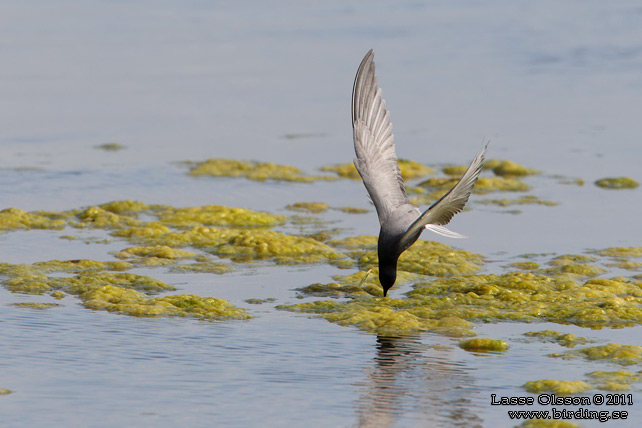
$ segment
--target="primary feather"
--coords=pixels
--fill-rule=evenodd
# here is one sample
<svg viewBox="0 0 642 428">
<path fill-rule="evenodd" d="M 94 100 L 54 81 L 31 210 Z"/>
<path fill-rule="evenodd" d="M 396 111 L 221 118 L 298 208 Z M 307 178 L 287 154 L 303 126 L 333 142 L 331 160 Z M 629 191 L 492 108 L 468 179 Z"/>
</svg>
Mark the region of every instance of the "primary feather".
<svg viewBox="0 0 642 428">
<path fill-rule="evenodd" d="M 377 81 L 374 71 L 374 54 L 371 49 L 366 55 L 360 65 L 354 83 L 352 108 L 353 132 L 355 152 L 357 157 L 354 161 L 355 166 L 362 178 L 371 200 L 375 206 L 381 225 L 395 208 L 408 202 L 403 180 L 397 161 L 390 119 L 385 103 L 381 95 L 381 90 L 377 88 Z"/>
</svg>

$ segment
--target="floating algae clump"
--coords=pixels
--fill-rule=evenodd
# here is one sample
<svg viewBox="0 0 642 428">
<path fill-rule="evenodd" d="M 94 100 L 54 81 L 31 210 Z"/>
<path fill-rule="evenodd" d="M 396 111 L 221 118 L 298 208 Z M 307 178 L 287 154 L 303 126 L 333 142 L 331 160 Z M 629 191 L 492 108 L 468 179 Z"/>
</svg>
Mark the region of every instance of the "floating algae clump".
<svg viewBox="0 0 642 428">
<path fill-rule="evenodd" d="M 199 261 L 189 264 L 181 264 L 173 266 L 169 269 L 173 272 L 186 273 L 209 273 L 222 274 L 230 272 L 235 270 L 227 264 L 210 261 Z"/>
<path fill-rule="evenodd" d="M 402 176 L 404 180 L 409 180 L 422 177 L 434 173 L 434 170 L 424 165 L 414 161 L 409 160 L 399 159 L 398 163 Z M 321 168 L 322 171 L 333 172 L 339 176 L 344 178 L 355 179 L 359 179 L 361 178 L 353 163 L 347 163 L 334 166 L 325 166 Z"/>
<path fill-rule="evenodd" d="M 359 287 L 355 285 L 344 285 L 337 282 L 333 282 L 329 283 L 316 283 L 297 289 L 297 291 L 306 296 L 329 297 L 344 297 L 348 296 L 352 297 L 369 295 L 374 296 L 378 296 L 382 294 L 381 287 L 372 286 L 366 287 Z"/>
<path fill-rule="evenodd" d="M 430 324 L 425 322 L 419 317 L 405 310 L 395 310 L 389 307 L 372 305 L 365 307 L 356 307 L 349 310 L 324 315 L 327 320 L 344 326 L 351 325 L 355 326 L 362 330 L 384 334 L 397 334 L 404 331 L 420 331 L 430 329 Z"/>
<path fill-rule="evenodd" d="M 533 195 L 526 195 L 522 197 L 517 199 L 510 199 L 506 198 L 500 199 L 487 199 L 479 201 L 480 203 L 485 204 L 491 204 L 498 205 L 503 207 L 515 205 L 523 205 L 532 204 L 550 206 L 555 206 L 559 203 L 551 201 L 542 200 Z"/>
<path fill-rule="evenodd" d="M 86 290 L 100 287 L 104 285 L 119 286 L 119 287 L 144 291 L 148 293 L 154 293 L 169 290 L 174 290 L 175 287 L 157 279 L 147 276 L 130 273 L 86 272 L 82 273 L 73 278 L 75 282 L 71 284 L 70 293 L 77 294 L 84 292 Z"/>
<path fill-rule="evenodd" d="M 188 245 L 189 243 L 186 239 L 181 242 L 178 242 L 167 239 L 168 235 L 174 233 L 170 228 L 158 222 L 149 222 L 141 225 L 125 229 L 113 231 L 111 235 L 118 237 L 122 237 L 134 242 L 155 245 L 162 245 L 175 246 Z"/>
<path fill-rule="evenodd" d="M 543 269 L 544 273 L 557 275 L 566 274 L 589 277 L 596 276 L 606 271 L 606 269 L 596 266 L 587 264 L 596 260 L 594 257 L 583 255 L 562 255 L 553 258 L 548 264 L 554 267 Z"/>
<path fill-rule="evenodd" d="M 571 348 L 579 344 L 584 344 L 590 341 L 584 337 L 578 337 L 573 334 L 569 333 L 562 333 L 557 331 L 547 330 L 532 332 L 528 332 L 523 335 L 530 337 L 536 338 L 546 342 L 554 342 L 559 344 L 559 345 Z"/>
<path fill-rule="evenodd" d="M 203 297 L 191 295 L 179 295 L 150 298 L 136 290 L 118 287 L 110 285 L 106 285 L 91 289 L 80 296 L 86 308 L 104 310 L 142 317 L 151 316 L 172 316 L 191 317 L 210 320 L 219 319 L 249 319 L 251 316 L 241 309 L 233 306 L 226 301 L 221 299 Z"/>
<path fill-rule="evenodd" d="M 8 208 L 0 211 L 0 231 L 4 230 L 21 229 L 63 229 L 67 223 L 62 219 L 53 219 L 40 213 L 31 213 L 15 208 Z"/>
<path fill-rule="evenodd" d="M 474 193 L 484 194 L 499 191 L 517 191 L 521 192 L 530 190 L 530 186 L 518 179 L 509 177 L 480 177 L 477 182 L 473 190 Z M 418 184 L 424 187 L 429 187 L 444 190 L 448 190 L 458 182 L 459 178 L 455 177 L 444 177 L 442 178 L 432 177 Z"/>
<path fill-rule="evenodd" d="M 377 279 L 375 237 L 360 236 L 329 242 L 334 246 L 347 251 L 361 266 L 372 270 L 371 275 L 364 279 L 366 272 L 362 271 L 346 276 L 333 276 L 334 282 L 313 284 L 297 290 L 301 295 L 352 299 L 344 303 L 327 301 L 306 303 L 279 307 L 291 311 L 318 314 L 330 321 L 343 325 L 353 325 L 363 330 L 381 332 L 437 331 L 437 322 L 444 319 L 493 322 L 504 320 L 512 320 L 524 322 L 547 321 L 593 327 L 636 325 L 642 321 L 642 285 L 629 278 L 591 279 L 582 283 L 577 281 L 578 275 L 556 272 L 549 274 L 518 271 L 485 275 L 460 273 L 481 267 L 481 256 L 477 261 L 473 254 L 458 261 L 455 257 L 449 263 L 447 257 L 438 258 L 434 263 L 442 268 L 446 265 L 446 271 L 433 270 L 431 258 L 425 254 L 417 258 L 417 264 L 426 263 L 418 267 L 399 262 L 398 278 L 415 282 L 413 290 L 407 292 L 405 299 L 372 299 L 367 296 L 380 296 L 381 289 Z M 543 332 L 532 336 L 570 347 L 587 341 L 570 334 Z M 564 255 L 554 259 L 554 265 L 571 266 L 592 260 L 590 256 Z M 454 250 L 444 246 L 446 256 Z M 427 281 L 425 275 L 439 276 Z M 401 328 L 396 322 L 407 324 Z M 412 246 L 406 253 L 412 254 Z"/>
<path fill-rule="evenodd" d="M 621 365 L 630 365 L 642 363 L 642 346 L 628 345 L 609 343 L 610 344 L 579 349 L 560 354 L 551 354 L 552 357 L 560 357 L 566 359 L 579 357 L 581 356 L 589 360 L 604 360 Z"/>
<path fill-rule="evenodd" d="M 149 234 L 152 229 L 157 229 L 157 233 L 168 232 L 170 227 L 185 229 L 201 226 L 216 226 L 242 228 L 263 227 L 269 227 L 282 224 L 286 221 L 286 217 L 281 215 L 274 215 L 249 209 L 214 205 L 178 208 L 167 206 L 154 205 L 150 206 L 141 202 L 124 200 L 126 201 L 115 201 L 81 210 L 74 210 L 62 213 L 61 216 L 75 218 L 81 222 L 70 221 L 70 225 L 77 227 L 91 227 L 107 229 L 120 229 L 131 227 L 150 228 L 145 234 Z M 159 221 L 145 222 L 141 221 L 137 218 L 139 214 L 145 214 L 156 217 Z M 50 218 L 54 215 L 49 213 Z"/>
<path fill-rule="evenodd" d="M 582 381 L 563 381 L 551 379 L 543 379 L 535 381 L 528 381 L 522 386 L 529 392 L 537 394 L 544 392 L 550 392 L 562 396 L 581 393 L 592 389 L 591 385 Z"/>
<path fill-rule="evenodd" d="M 223 206 L 211 205 L 209 206 L 178 208 L 167 207 L 156 213 L 162 223 L 169 226 L 184 228 L 189 228 L 199 226 L 222 226 L 245 227 L 270 227 L 284 222 L 286 218 L 284 216 L 274 215 L 243 208 L 234 208 Z"/>
<path fill-rule="evenodd" d="M 140 221 L 130 216 L 117 214 L 97 206 L 92 206 L 76 213 L 77 219 L 81 222 L 71 223 L 72 226 L 82 228 L 87 227 L 104 229 L 115 228 L 122 228 L 139 224 Z"/>
<path fill-rule="evenodd" d="M 18 264 L 0 263 L 0 273 L 13 276 L 23 274 L 30 274 L 60 272 L 66 272 L 71 273 L 87 271 L 98 271 L 105 270 L 120 271 L 129 269 L 133 266 L 127 262 L 110 261 L 104 262 L 86 259 L 78 259 L 64 261 L 56 260 L 52 260 L 44 262 L 36 262 L 32 264 Z"/>
<path fill-rule="evenodd" d="M 598 389 L 612 391 L 623 391 L 630 390 L 632 383 L 642 382 L 642 371 L 635 373 L 622 370 L 616 371 L 595 371 L 587 374 L 593 384 L 595 384 Z"/>
<path fill-rule="evenodd" d="M 227 159 L 216 158 L 201 162 L 191 163 L 189 174 L 196 176 L 200 176 L 205 175 L 219 177 L 244 177 L 255 181 L 276 180 L 281 181 L 304 182 L 312 182 L 318 180 L 332 180 L 336 178 L 332 176 L 308 176 L 303 174 L 301 170 L 293 166 L 288 166 L 271 163 L 252 162 Z"/>
<path fill-rule="evenodd" d="M 483 256 L 462 250 L 456 250 L 442 243 L 431 241 L 417 240 L 414 245 L 403 253 L 398 262 L 398 269 L 403 271 L 428 275 L 464 274 L 478 271 L 481 267 L 483 262 Z"/>
<path fill-rule="evenodd" d="M 358 298 L 345 303 L 341 303 L 334 301 L 319 301 L 290 305 L 280 305 L 276 308 L 295 312 L 319 314 L 330 322 L 345 326 L 354 326 L 362 330 L 382 334 L 405 334 L 422 331 L 432 331 L 456 337 L 474 336 L 473 324 L 460 318 L 454 317 L 434 318 L 431 310 L 427 308 L 413 307 L 404 300 L 385 298 Z"/>
<path fill-rule="evenodd" d="M 419 186 L 426 187 L 436 188 L 442 190 L 447 190 L 456 184 L 459 179 L 455 177 L 432 177 L 419 183 Z"/>
<path fill-rule="evenodd" d="M 188 258 L 196 255 L 195 253 L 173 248 L 163 245 L 159 245 L 157 246 L 130 247 L 123 250 L 116 254 L 115 257 L 123 259 L 139 257 L 150 257 L 175 260 L 173 259 Z"/>
<path fill-rule="evenodd" d="M 582 326 L 598 327 L 603 326 L 630 325 L 642 321 L 641 295 L 642 289 L 634 283 L 621 281 L 596 279 L 587 281 L 584 286 L 565 276 L 548 276 L 517 271 L 498 275 L 467 275 L 439 278 L 429 282 L 415 284 L 416 288 L 407 294 L 411 297 L 418 300 L 416 304 L 422 304 L 434 308 L 440 314 L 451 314 L 467 319 L 477 319 L 486 321 L 507 320 L 532 321 L 539 320 L 570 323 Z"/>
<path fill-rule="evenodd" d="M 369 236 L 361 235 L 359 236 L 349 237 L 339 240 L 334 240 L 329 242 L 329 244 L 339 248 L 352 249 L 372 249 L 376 247 L 378 238 L 374 236 Z"/>
<path fill-rule="evenodd" d="M 124 200 L 126 201 L 114 201 L 97 206 L 93 206 L 81 209 L 77 209 L 61 212 L 46 212 L 42 211 L 33 213 L 26 213 L 22 212 L 25 218 L 22 222 L 24 227 L 31 228 L 63 229 L 66 225 L 78 228 L 93 228 L 108 229 L 121 228 L 138 224 L 141 222 L 135 218 L 139 213 L 149 211 L 150 207 L 141 202 Z M 69 235 L 65 235 L 60 238 L 71 239 L 77 239 Z M 0 230 L 2 222 L 2 212 L 0 212 Z"/>
<path fill-rule="evenodd" d="M 176 289 L 172 285 L 147 276 L 121 272 L 107 272 L 87 270 L 70 277 L 51 277 L 39 272 L 45 270 L 43 266 L 50 262 L 31 265 L 2 265 L 2 273 L 11 277 L 3 282 L 5 287 L 13 292 L 42 294 L 49 291 L 54 298 L 62 298 L 67 293 L 78 296 L 87 308 L 111 311 L 136 316 L 187 316 L 206 319 L 248 319 L 250 315 L 222 300 L 189 295 L 167 296 L 152 298 L 146 295 Z M 59 305 L 55 303 L 19 303 L 15 305 L 42 309 Z M 67 267 L 64 262 L 54 261 L 57 268 L 54 272 L 65 271 Z M 91 263 L 83 263 L 86 267 Z M 94 262 L 98 265 L 102 262 Z"/>
<path fill-rule="evenodd" d="M 359 271 L 350 275 L 336 275 L 332 278 L 338 282 L 324 283 L 316 283 L 296 290 L 303 296 L 332 297 L 337 298 L 346 297 L 373 296 L 378 297 L 382 296 L 383 291 L 378 279 L 378 269 L 374 268 L 369 271 Z M 419 275 L 402 271 L 398 271 L 397 284 L 401 284 L 410 280 L 417 279 Z"/>
<path fill-rule="evenodd" d="M 642 247 L 611 247 L 606 249 L 598 250 L 594 250 L 593 252 L 601 256 L 611 257 L 616 258 L 642 257 Z"/>
<path fill-rule="evenodd" d="M 556 266 L 573 264 L 580 263 L 588 263 L 596 261 L 596 258 L 591 256 L 571 254 L 567 254 L 565 255 L 561 255 L 556 257 L 551 260 L 548 264 Z"/>
<path fill-rule="evenodd" d="M 118 143 L 105 143 L 94 147 L 96 148 L 107 151 L 118 151 L 124 149 L 126 147 Z"/>
<path fill-rule="evenodd" d="M 457 250 L 439 242 L 427 241 L 419 239 L 407 250 L 401 256 L 398 261 L 398 273 L 402 271 L 426 275 L 441 275 L 469 273 L 477 271 L 481 268 L 483 261 L 483 256 L 462 250 Z M 362 269 L 372 269 L 377 267 L 378 261 L 376 248 L 377 238 L 369 236 L 361 236 L 328 242 L 329 245 L 350 250 L 347 254 L 353 258 Z"/>
<path fill-rule="evenodd" d="M 277 232 L 260 230 L 262 231 L 241 231 L 230 237 L 218 245 L 205 250 L 220 257 L 228 257 L 235 261 L 248 261 L 260 259 L 271 259 L 280 264 L 315 263 L 326 261 L 336 261 L 344 257 L 330 247 L 312 238 L 302 237 L 282 234 Z"/>
<path fill-rule="evenodd" d="M 486 167 L 491 169 L 495 175 L 504 177 L 525 176 L 529 175 L 538 174 L 538 171 L 531 169 L 525 167 L 519 164 L 509 160 L 504 160 L 500 161 L 492 159 L 486 163 Z"/>
<path fill-rule="evenodd" d="M 642 270 L 642 262 L 638 262 L 626 260 L 618 260 L 618 261 L 607 263 L 607 266 L 612 267 L 616 267 L 621 269 L 632 270 Z"/>
<path fill-rule="evenodd" d="M 9 291 L 28 294 L 42 294 L 46 292 L 52 291 L 53 287 L 48 282 L 48 276 L 41 274 L 23 274 L 4 281 L 4 285 Z"/>
<path fill-rule="evenodd" d="M 538 264 L 534 262 L 516 262 L 511 264 L 508 266 L 518 269 L 530 271 L 539 269 L 539 266 Z"/>
<path fill-rule="evenodd" d="M 383 291 L 378 279 L 378 268 L 374 268 L 367 271 L 359 271 L 349 275 L 334 275 L 333 278 L 336 282 L 325 284 L 316 283 L 306 287 L 297 289 L 301 294 L 311 296 L 334 297 L 354 297 L 370 295 L 378 297 L 382 296 Z M 397 284 L 402 284 L 406 282 L 420 278 L 420 275 L 399 271 L 397 277 Z"/>
<path fill-rule="evenodd" d="M 359 271 L 349 275 L 334 275 L 333 279 L 347 285 L 365 285 L 370 284 L 375 285 L 379 285 L 379 281 L 378 278 L 379 272 L 378 268 L 374 268 L 368 271 Z M 399 271 L 397 277 L 397 284 L 400 284 L 421 278 L 421 275 L 416 274 L 403 271 Z M 378 291 L 382 291 L 381 286 Z"/>
<path fill-rule="evenodd" d="M 468 167 L 464 165 L 457 165 L 453 166 L 449 166 L 442 168 L 442 172 L 447 175 L 452 176 L 456 176 L 460 177 L 461 176 L 467 171 Z"/>
<path fill-rule="evenodd" d="M 336 209 L 345 213 L 352 214 L 363 214 L 368 213 L 371 211 L 369 209 L 357 207 L 352 207 L 346 206 L 348 207 L 340 207 L 336 208 Z"/>
<path fill-rule="evenodd" d="M 402 176 L 404 180 L 409 180 L 422 177 L 434 173 L 434 170 L 424 165 L 414 161 L 402 159 L 398 159 L 398 163 Z"/>
<path fill-rule="evenodd" d="M 383 293 L 383 289 L 379 283 L 379 268 L 373 268 L 366 271 L 361 271 L 348 275 L 335 275 L 331 278 L 341 284 L 346 297 L 355 297 L 359 295 L 365 295 L 366 293 L 372 296 L 381 297 Z M 421 275 L 414 273 L 401 270 L 397 272 L 397 280 L 396 284 L 403 284 L 410 281 L 414 281 L 422 277 Z"/>
<path fill-rule="evenodd" d="M 71 277 L 51 277 L 41 273 L 31 273 L 25 269 L 24 265 L 15 265 L 21 269 L 5 273 L 12 276 L 4 282 L 5 287 L 13 292 L 31 294 L 42 294 L 48 292 L 63 291 L 70 294 L 79 295 L 91 289 L 105 285 L 114 285 L 127 288 L 142 290 L 146 292 L 157 292 L 175 289 L 172 285 L 150 277 L 131 273 L 92 272 L 92 271 L 81 272 Z M 39 267 L 35 267 L 31 272 L 37 272 Z"/>
<path fill-rule="evenodd" d="M 508 350 L 509 346 L 505 341 L 485 338 L 473 338 L 471 339 L 465 339 L 460 341 L 459 346 L 463 349 L 468 351 L 479 352 L 500 351 L 504 351 Z"/>
<path fill-rule="evenodd" d="M 280 264 L 314 263 L 325 262 L 337 263 L 346 258 L 329 246 L 312 238 L 290 235 L 263 229 L 249 229 L 206 227 L 194 227 L 190 229 L 175 231 L 157 222 L 152 222 L 139 226 L 112 232 L 114 236 L 123 237 L 131 241 L 148 245 L 166 245 L 172 247 L 192 246 L 203 250 L 211 254 L 239 262 L 247 262 L 270 259 Z"/>
<path fill-rule="evenodd" d="M 361 178 L 353 163 L 346 163 L 334 166 L 325 166 L 321 168 L 322 171 L 329 172 L 334 172 L 339 176 L 345 178 L 354 179 L 356 180 Z"/>
<path fill-rule="evenodd" d="M 99 207 L 105 210 L 116 214 L 123 215 L 135 215 L 138 213 L 148 210 L 150 207 L 146 204 L 142 202 L 138 201 L 124 200 L 118 200 L 99 205 Z"/>
<path fill-rule="evenodd" d="M 246 299 L 245 302 L 249 304 L 254 304 L 256 305 L 268 303 L 276 301 L 276 299 L 274 298 L 259 299 L 257 298 L 249 298 L 251 299 Z"/>
<path fill-rule="evenodd" d="M 639 270 L 642 266 L 642 262 L 627 260 L 630 258 L 638 258 L 642 257 L 642 247 L 611 247 L 599 250 L 591 250 L 590 252 L 600 256 L 612 258 L 613 262 L 608 263 L 607 266 L 614 266 L 621 269 L 634 270 Z"/>
<path fill-rule="evenodd" d="M 583 179 L 576 179 L 561 177 L 558 176 L 560 179 L 559 183 L 561 184 L 572 185 L 583 186 L 585 183 Z"/>
<path fill-rule="evenodd" d="M 327 203 L 319 202 L 298 202 L 293 204 L 287 205 L 286 208 L 293 211 L 299 211 L 315 213 L 321 213 L 325 212 L 329 209 L 329 205 Z"/>
<path fill-rule="evenodd" d="M 13 306 L 41 310 L 49 309 L 60 305 L 56 303 L 51 303 L 29 302 L 20 302 L 18 303 L 12 303 Z"/>
<path fill-rule="evenodd" d="M 587 264 L 590 262 L 595 261 L 595 258 L 583 255 L 564 255 L 553 258 L 548 264 L 553 267 L 543 269 L 543 272 L 552 275 L 560 275 L 564 274 L 575 275 L 582 277 L 592 277 L 604 273 L 607 269 Z"/>
<path fill-rule="evenodd" d="M 617 177 L 615 178 L 605 178 L 597 180 L 595 183 L 596 186 L 607 189 L 631 189 L 639 187 L 639 183 L 632 179 L 628 177 Z"/>
<path fill-rule="evenodd" d="M 530 186 L 518 179 L 507 177 L 480 177 L 477 182 L 473 191 L 477 193 L 481 194 L 499 191 L 505 191 L 522 192 L 530 190 Z"/>
</svg>

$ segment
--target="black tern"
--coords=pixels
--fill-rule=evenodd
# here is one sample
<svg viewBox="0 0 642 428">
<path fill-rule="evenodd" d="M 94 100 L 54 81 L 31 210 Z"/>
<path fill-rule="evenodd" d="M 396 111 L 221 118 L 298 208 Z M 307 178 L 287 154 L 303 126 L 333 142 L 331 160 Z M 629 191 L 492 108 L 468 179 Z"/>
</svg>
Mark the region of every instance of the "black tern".
<svg viewBox="0 0 642 428">
<path fill-rule="evenodd" d="M 352 114 L 353 134 L 356 157 L 354 164 L 376 209 L 380 225 L 380 230 L 378 242 L 379 278 L 385 296 L 396 280 L 398 257 L 418 239 L 424 229 L 452 238 L 465 237 L 444 227 L 454 215 L 462 211 L 478 178 L 483 165 L 487 144 L 473 160 L 467 170 L 456 184 L 437 201 L 422 213 L 409 202 L 397 160 L 389 114 L 375 75 L 374 52 L 370 49 L 363 59 L 359 67 L 354 81 L 352 101 Z"/>
</svg>

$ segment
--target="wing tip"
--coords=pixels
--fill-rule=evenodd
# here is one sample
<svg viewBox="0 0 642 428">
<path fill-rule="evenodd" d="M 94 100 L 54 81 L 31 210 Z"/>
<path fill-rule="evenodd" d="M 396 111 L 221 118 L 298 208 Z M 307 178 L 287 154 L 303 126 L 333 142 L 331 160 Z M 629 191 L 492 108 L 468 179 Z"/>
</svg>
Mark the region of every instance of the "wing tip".
<svg viewBox="0 0 642 428">
<path fill-rule="evenodd" d="M 360 92 L 360 87 L 367 75 L 371 74 L 376 88 L 376 78 L 374 75 L 374 52 L 372 48 L 370 48 L 363 58 L 359 66 L 353 83 L 352 100 L 352 104 L 351 108 L 352 112 L 352 120 L 353 128 L 357 117 L 357 109 L 358 97 L 357 93 Z"/>
<path fill-rule="evenodd" d="M 357 73 L 357 78 L 364 73 L 361 72 L 367 67 L 374 63 L 374 53 L 373 49 L 369 49 L 365 55 L 364 56 L 358 68 Z"/>
</svg>

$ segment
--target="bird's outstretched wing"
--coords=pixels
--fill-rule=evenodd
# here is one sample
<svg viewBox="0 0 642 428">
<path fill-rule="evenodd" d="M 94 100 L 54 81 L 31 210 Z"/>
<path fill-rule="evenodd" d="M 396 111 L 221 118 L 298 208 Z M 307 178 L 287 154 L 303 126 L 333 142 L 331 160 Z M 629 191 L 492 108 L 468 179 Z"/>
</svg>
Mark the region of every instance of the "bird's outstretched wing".
<svg viewBox="0 0 642 428">
<path fill-rule="evenodd" d="M 462 211 L 471 194 L 473 188 L 478 178 L 482 168 L 487 148 L 487 143 L 479 154 L 477 154 L 464 174 L 456 184 L 450 190 L 423 213 L 412 223 L 404 234 L 401 239 L 400 246 L 413 237 L 424 227 L 437 233 L 445 236 L 454 237 L 464 237 L 442 226 L 449 223 L 453 216 Z"/>
<path fill-rule="evenodd" d="M 353 134 L 356 157 L 354 164 L 362 178 L 371 200 L 375 206 L 381 225 L 395 208 L 408 202 L 403 181 L 397 161 L 390 119 L 375 76 L 374 52 L 370 50 L 365 56 L 358 69 L 353 88 L 352 111 Z"/>
</svg>

